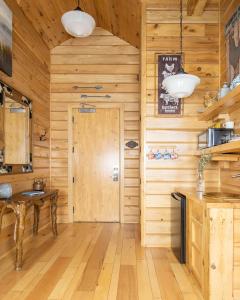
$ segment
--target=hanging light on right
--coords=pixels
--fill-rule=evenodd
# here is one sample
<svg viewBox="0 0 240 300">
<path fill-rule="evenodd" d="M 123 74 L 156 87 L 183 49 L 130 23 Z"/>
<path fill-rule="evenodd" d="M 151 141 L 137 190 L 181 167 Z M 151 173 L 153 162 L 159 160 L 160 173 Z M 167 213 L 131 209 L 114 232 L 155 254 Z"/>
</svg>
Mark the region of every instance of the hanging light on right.
<svg viewBox="0 0 240 300">
<path fill-rule="evenodd" d="M 177 74 L 169 76 L 170 77 L 165 78 L 162 84 L 164 89 L 167 91 L 170 96 L 177 98 L 185 98 L 191 96 L 195 89 L 198 84 L 200 84 L 200 78 L 197 76 L 189 74 L 184 71 L 183 64 L 182 55 L 183 57 L 183 2 L 184 1 L 180 0 L 180 47 L 181 61 L 181 65 L 179 70 Z"/>
</svg>

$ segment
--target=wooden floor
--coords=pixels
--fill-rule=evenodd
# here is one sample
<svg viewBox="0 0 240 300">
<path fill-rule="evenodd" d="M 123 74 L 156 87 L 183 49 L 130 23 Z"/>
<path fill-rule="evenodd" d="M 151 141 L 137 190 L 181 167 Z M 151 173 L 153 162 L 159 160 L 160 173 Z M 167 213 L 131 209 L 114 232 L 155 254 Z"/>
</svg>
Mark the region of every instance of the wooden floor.
<svg viewBox="0 0 240 300">
<path fill-rule="evenodd" d="M 55 299 L 71 299 L 88 300 L 92 299 L 145 300 L 176 300 L 180 299 L 189 300 L 201 299 L 198 290 L 190 278 L 185 268 L 179 264 L 169 249 L 150 248 L 146 249 L 141 248 L 140 243 L 139 225 L 101 224 L 81 224 L 67 225 L 59 225 L 59 236 L 55 241 L 52 237 L 49 227 L 40 232 L 38 237 L 32 238 L 25 244 L 24 267 L 21 272 L 13 271 L 14 253 L 0 261 L 0 299 L 19 300 L 26 299 L 30 300 Z"/>
</svg>

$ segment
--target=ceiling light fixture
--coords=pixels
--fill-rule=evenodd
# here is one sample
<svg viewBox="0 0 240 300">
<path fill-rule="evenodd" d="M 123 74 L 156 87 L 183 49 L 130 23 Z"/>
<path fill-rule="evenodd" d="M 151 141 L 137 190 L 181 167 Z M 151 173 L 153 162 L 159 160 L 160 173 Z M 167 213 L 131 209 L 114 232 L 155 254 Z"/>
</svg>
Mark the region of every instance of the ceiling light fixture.
<svg viewBox="0 0 240 300">
<path fill-rule="evenodd" d="M 64 13 L 61 19 L 61 21 L 67 33 L 75 37 L 86 37 L 92 34 L 96 26 L 96 25 L 95 21 L 93 17 L 87 13 L 82 11 L 80 7 L 80 1 L 78 0 L 78 4 L 77 8 L 71 11 Z"/>
<path fill-rule="evenodd" d="M 183 2 L 184 1 L 180 0 L 180 45 L 181 63 L 180 68 L 177 74 L 176 75 L 172 75 L 164 79 L 163 83 L 163 88 L 167 91 L 170 96 L 177 98 L 185 98 L 191 96 L 194 91 L 196 87 L 200 82 L 200 78 L 197 76 L 189 74 L 184 71 L 183 64 Z"/>
</svg>

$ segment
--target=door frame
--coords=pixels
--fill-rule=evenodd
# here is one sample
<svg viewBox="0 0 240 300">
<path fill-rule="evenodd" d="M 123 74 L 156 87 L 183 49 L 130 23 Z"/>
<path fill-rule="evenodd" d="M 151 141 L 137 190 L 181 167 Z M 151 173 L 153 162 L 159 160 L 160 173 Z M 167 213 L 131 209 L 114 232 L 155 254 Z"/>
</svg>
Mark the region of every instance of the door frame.
<svg viewBox="0 0 240 300">
<path fill-rule="evenodd" d="M 73 209 L 73 169 L 72 160 L 73 138 L 73 109 L 77 109 L 81 108 L 83 104 L 88 105 L 86 104 L 93 105 L 97 108 L 109 109 L 114 108 L 119 110 L 119 123 L 120 141 L 119 139 L 120 147 L 120 152 L 119 154 L 120 162 L 119 169 L 120 167 L 119 186 L 120 188 L 119 193 L 119 197 L 120 223 L 123 223 L 124 218 L 124 214 L 123 210 L 124 206 L 124 105 L 117 103 L 118 104 L 112 103 L 97 103 L 89 101 L 89 103 L 82 103 L 71 105 L 68 106 L 68 214 L 69 222 L 72 223 L 74 222 Z"/>
</svg>

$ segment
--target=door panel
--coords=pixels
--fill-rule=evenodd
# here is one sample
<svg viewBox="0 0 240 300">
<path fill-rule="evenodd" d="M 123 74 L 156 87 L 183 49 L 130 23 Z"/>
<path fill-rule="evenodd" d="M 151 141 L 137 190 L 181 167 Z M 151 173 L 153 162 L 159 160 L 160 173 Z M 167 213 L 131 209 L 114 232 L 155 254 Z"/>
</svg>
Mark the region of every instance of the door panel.
<svg viewBox="0 0 240 300">
<path fill-rule="evenodd" d="M 74 110 L 73 139 L 74 148 L 73 159 L 73 168 L 74 180 L 73 187 L 74 217 L 74 221 L 99 222 L 119 222 L 120 208 L 120 142 L 120 114 L 119 109 L 111 108 L 97 108 L 95 113 L 81 113 L 76 109 Z M 115 170 L 115 178 L 118 172 L 118 181 L 113 181 L 114 168 Z"/>
</svg>

